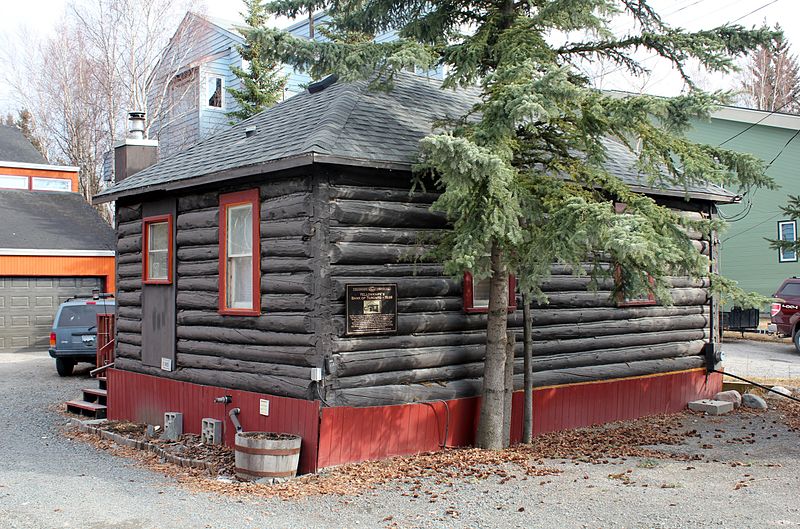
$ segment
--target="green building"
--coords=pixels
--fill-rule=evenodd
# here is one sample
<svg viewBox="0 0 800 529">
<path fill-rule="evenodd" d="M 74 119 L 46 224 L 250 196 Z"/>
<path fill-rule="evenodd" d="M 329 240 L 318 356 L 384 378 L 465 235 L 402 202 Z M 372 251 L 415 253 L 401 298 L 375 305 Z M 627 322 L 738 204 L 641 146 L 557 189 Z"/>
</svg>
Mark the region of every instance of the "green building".
<svg viewBox="0 0 800 529">
<path fill-rule="evenodd" d="M 721 245 L 720 268 L 722 274 L 737 281 L 743 289 L 771 296 L 785 278 L 800 275 L 800 264 L 796 252 L 781 252 L 771 249 L 766 239 L 797 240 L 797 223 L 784 215 L 779 207 L 786 204 L 788 195 L 800 195 L 800 116 L 733 107 L 723 107 L 715 113 L 710 121 L 696 123 L 689 137 L 695 141 L 713 145 L 722 145 L 733 150 L 755 154 L 769 164 L 767 172 L 779 185 L 779 189 L 743 192 L 740 203 L 720 207 L 720 213 L 728 222 L 727 230 L 720 234 Z"/>
</svg>

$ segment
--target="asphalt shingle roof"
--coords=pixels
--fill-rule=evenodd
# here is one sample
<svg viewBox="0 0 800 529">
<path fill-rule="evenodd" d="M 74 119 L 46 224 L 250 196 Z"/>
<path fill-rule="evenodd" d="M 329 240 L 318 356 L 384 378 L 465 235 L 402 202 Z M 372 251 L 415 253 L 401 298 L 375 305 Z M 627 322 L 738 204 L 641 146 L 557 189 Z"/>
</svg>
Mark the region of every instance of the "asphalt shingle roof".
<svg viewBox="0 0 800 529">
<path fill-rule="evenodd" d="M 93 207 L 79 193 L 15 190 L 0 190 L 0 241 L 0 249 L 47 249 L 70 250 L 115 250 L 115 236 L 113 228 L 104 221 Z"/>
<path fill-rule="evenodd" d="M 118 183 L 97 196 L 98 201 L 162 189 L 165 185 L 245 167 L 259 165 L 311 154 L 333 156 L 368 166 L 390 164 L 410 167 L 416 160 L 419 141 L 430 133 L 435 122 L 444 118 L 462 116 L 477 100 L 477 90 L 441 90 L 440 81 L 410 74 L 402 74 L 397 77 L 394 88 L 388 92 L 371 90 L 366 82 L 345 83 L 337 82 L 316 93 L 304 92 L 156 164 Z M 612 156 L 609 168 L 630 185 L 648 189 L 655 194 L 684 195 L 684 188 L 666 187 L 653 190 L 638 174 L 634 167 L 635 157 L 620 144 L 610 145 Z M 723 199 L 733 196 L 717 186 L 705 188 L 690 188 L 688 192 Z M 256 126 L 256 133 L 246 137 L 245 129 Z"/>
<path fill-rule="evenodd" d="M 24 163 L 45 164 L 49 163 L 45 159 L 24 136 L 21 130 L 12 126 L 0 126 L 0 162 L 11 162 Z"/>
</svg>

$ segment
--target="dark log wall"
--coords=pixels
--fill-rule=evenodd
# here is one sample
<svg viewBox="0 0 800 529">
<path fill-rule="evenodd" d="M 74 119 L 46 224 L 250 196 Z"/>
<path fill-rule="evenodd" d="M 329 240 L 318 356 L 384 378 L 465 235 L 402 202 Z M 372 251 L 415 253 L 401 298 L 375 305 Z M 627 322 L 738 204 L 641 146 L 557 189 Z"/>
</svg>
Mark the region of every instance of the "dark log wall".
<svg viewBox="0 0 800 529">
<path fill-rule="evenodd" d="M 442 276 L 442 267 L 419 258 L 445 225 L 444 219 L 428 209 L 436 195 L 420 192 L 409 194 L 407 178 L 351 170 L 330 173 L 328 193 L 330 206 L 328 263 L 333 329 L 327 365 L 329 373 L 327 401 L 340 405 L 367 406 L 478 395 L 480 390 L 485 339 L 486 315 L 463 313 L 461 282 Z M 564 266 L 553 266 L 553 276 L 543 285 L 551 303 L 534 307 L 534 384 L 541 386 L 666 372 L 702 366 L 701 349 L 709 334 L 708 282 L 673 278 L 674 306 L 617 307 L 610 295 L 611 283 L 602 283 L 598 292 L 588 290 L 588 278 L 575 276 Z M 344 335 L 345 316 L 344 295 L 346 283 L 390 283 L 398 284 L 398 334 L 390 336 L 348 337 Z M 510 316 L 510 326 L 518 332 L 515 384 L 520 389 L 522 381 L 521 309 Z M 692 233 L 698 249 L 708 253 L 708 244 Z M 688 204 L 676 202 L 673 206 L 687 208 Z"/>
<path fill-rule="evenodd" d="M 129 220 L 120 220 L 119 243 L 120 268 L 118 368 L 192 382 L 301 398 L 309 398 L 310 368 L 323 364 L 318 354 L 314 319 L 312 315 L 314 293 L 313 224 L 314 197 L 310 177 L 300 175 L 277 180 L 178 197 L 176 224 L 177 354 L 174 371 L 167 372 L 141 365 L 141 217 L 128 212 Z M 261 301 L 262 313 L 261 317 L 225 316 L 218 314 L 219 292 L 219 194 L 260 187 L 261 207 Z"/>
</svg>

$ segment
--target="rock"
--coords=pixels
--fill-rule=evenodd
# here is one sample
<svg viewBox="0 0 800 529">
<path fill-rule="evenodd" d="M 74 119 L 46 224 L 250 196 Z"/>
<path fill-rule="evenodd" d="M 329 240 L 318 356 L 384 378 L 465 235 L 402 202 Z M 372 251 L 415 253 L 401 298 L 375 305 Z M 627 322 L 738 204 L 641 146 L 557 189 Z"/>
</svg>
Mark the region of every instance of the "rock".
<svg viewBox="0 0 800 529">
<path fill-rule="evenodd" d="M 730 390 L 726 391 L 720 392 L 714 396 L 714 400 L 730 402 L 734 403 L 734 408 L 739 408 L 742 404 L 742 397 L 740 393 L 736 390 Z"/>
<path fill-rule="evenodd" d="M 768 409 L 767 403 L 764 399 L 757 395 L 747 393 L 742 396 L 742 404 L 744 407 L 756 409 L 762 409 L 764 410 Z"/>
<path fill-rule="evenodd" d="M 733 402 L 727 401 L 706 399 L 697 401 L 689 402 L 688 406 L 690 410 L 702 412 L 712 415 L 720 415 L 725 414 L 733 410 L 734 406 Z"/>
<path fill-rule="evenodd" d="M 792 391 L 785 387 L 781 386 L 774 386 L 771 388 L 773 392 L 779 393 L 782 395 L 788 396 L 792 396 Z M 777 397 L 774 393 L 770 396 Z"/>
</svg>

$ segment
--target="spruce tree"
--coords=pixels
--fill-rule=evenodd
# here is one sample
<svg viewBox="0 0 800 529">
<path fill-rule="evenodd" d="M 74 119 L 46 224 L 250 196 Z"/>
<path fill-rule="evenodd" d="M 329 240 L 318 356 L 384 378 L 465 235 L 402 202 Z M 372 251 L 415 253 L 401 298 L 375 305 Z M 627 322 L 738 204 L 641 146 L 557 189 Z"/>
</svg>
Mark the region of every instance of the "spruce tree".
<svg viewBox="0 0 800 529">
<path fill-rule="evenodd" d="M 323 5 L 333 17 L 334 29 L 343 34 L 374 34 L 396 29 L 399 40 L 382 43 L 358 41 L 310 42 L 277 30 L 259 29 L 250 36 L 270 60 L 281 60 L 318 78 L 335 72 L 342 80 L 370 79 L 375 87 L 390 89 L 396 73 L 415 67 L 427 70 L 439 65 L 447 71 L 443 89 L 478 87 L 482 96 L 468 116 L 421 140 L 417 174 L 431 175 L 442 194 L 432 207 L 447 214 L 453 228 L 437 249 L 447 272 L 458 278 L 467 269 L 477 278 L 491 278 L 481 412 L 476 445 L 494 450 L 503 447 L 503 398 L 509 273 L 516 273 L 521 290 L 546 303 L 541 286 L 556 261 L 597 279 L 616 275 L 622 295 L 654 294 L 661 303 L 670 303 L 669 276 L 709 277 L 709 261 L 693 247 L 686 230 L 701 230 L 707 237 L 721 226 L 716 220 L 690 220 L 633 190 L 607 168 L 610 145 L 622 145 L 638 158 L 636 168 L 649 185 L 695 186 L 716 183 L 728 188 L 774 186 L 758 157 L 691 142 L 683 135 L 692 118 L 707 119 L 714 106 L 727 101 L 727 93 L 703 93 L 692 83 L 685 64 L 694 59 L 711 71 L 732 72 L 737 58 L 778 36 L 767 28 L 748 30 L 735 24 L 694 32 L 668 26 L 645 0 L 453 0 L 446 2 L 377 0 L 365 1 L 332 0 Z M 667 59 L 683 78 L 688 91 L 671 99 L 638 94 L 622 98 L 595 90 L 575 65 L 581 60 L 606 59 L 636 75 L 646 72 L 633 53 L 641 50 Z M 268 4 L 273 13 L 289 16 L 306 11 L 307 1 L 281 0 Z M 739 304 L 761 300 L 746 297 L 730 282 L 714 276 L 712 287 L 738 297 Z M 634 31 L 619 38 L 612 33 L 609 22 L 616 16 L 628 16 Z M 568 35 L 572 41 L 556 45 L 554 35 Z M 625 204 L 621 214 L 615 206 Z"/>
<path fill-rule="evenodd" d="M 261 42 L 253 39 L 254 31 L 260 28 L 264 28 L 270 16 L 262 0 L 244 0 L 246 12 L 242 14 L 248 27 L 239 30 L 245 38 L 245 45 L 236 47 L 243 60 L 247 60 L 250 66 L 246 69 L 235 66 L 231 67 L 232 73 L 242 81 L 242 88 L 238 89 L 228 87 L 227 91 L 238 104 L 238 109 L 227 114 L 234 122 L 246 119 L 272 106 L 281 100 L 287 81 L 286 76 L 282 74 L 280 64 L 274 60 L 267 59 L 261 48 Z"/>
</svg>

